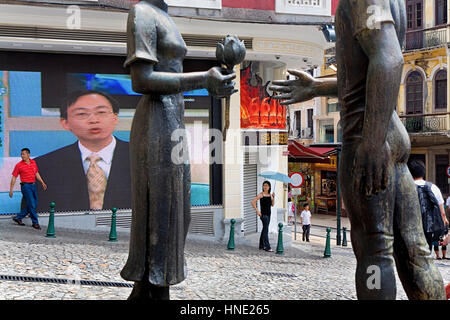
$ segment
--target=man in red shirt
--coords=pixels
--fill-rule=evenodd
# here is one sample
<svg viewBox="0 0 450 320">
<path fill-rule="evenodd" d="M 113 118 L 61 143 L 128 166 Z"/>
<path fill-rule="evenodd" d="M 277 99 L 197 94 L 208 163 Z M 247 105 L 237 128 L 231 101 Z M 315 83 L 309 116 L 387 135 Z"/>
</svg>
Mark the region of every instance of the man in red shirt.
<svg viewBox="0 0 450 320">
<path fill-rule="evenodd" d="M 36 211 L 37 201 L 37 193 L 35 183 L 36 178 L 41 183 L 44 190 L 48 189 L 46 185 L 38 172 L 38 168 L 34 160 L 30 158 L 30 150 L 24 147 L 21 151 L 22 162 L 17 163 L 12 173 L 12 179 L 11 179 L 9 195 L 11 199 L 13 195 L 13 189 L 17 178 L 20 174 L 21 186 L 21 191 L 26 202 L 26 206 L 21 211 L 13 220 L 20 225 L 25 225 L 21 220 L 29 213 L 32 221 L 32 227 L 36 229 L 41 229 L 39 225 L 38 218 Z"/>
</svg>

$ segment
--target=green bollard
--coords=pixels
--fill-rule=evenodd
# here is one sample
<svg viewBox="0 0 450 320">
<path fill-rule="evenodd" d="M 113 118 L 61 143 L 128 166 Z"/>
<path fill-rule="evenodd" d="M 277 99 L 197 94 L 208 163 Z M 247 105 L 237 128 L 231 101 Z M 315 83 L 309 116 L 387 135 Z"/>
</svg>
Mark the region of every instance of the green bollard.
<svg viewBox="0 0 450 320">
<path fill-rule="evenodd" d="M 324 258 L 332 257 L 331 256 L 330 240 L 330 236 L 331 228 L 327 228 L 326 230 L 327 232 L 326 241 L 326 245 L 324 253 Z"/>
<path fill-rule="evenodd" d="M 55 203 L 56 202 L 51 202 L 50 205 L 50 209 L 49 214 L 50 212 L 49 218 L 46 236 L 48 238 L 56 238 L 55 234 L 54 221 Z"/>
<path fill-rule="evenodd" d="M 227 247 L 228 250 L 234 250 L 235 248 L 235 239 L 234 241 L 235 226 L 234 226 L 236 221 L 235 219 L 231 219 L 230 222 L 231 223 L 230 230 L 230 235 Z"/>
<path fill-rule="evenodd" d="M 283 240 L 282 233 L 283 223 L 280 222 L 278 225 L 279 226 L 278 241 L 277 245 L 276 254 L 283 254 L 284 250 L 283 244 Z"/>
<path fill-rule="evenodd" d="M 113 207 L 115 208 L 110 209 L 112 210 L 111 227 L 109 237 L 109 241 L 111 242 L 115 242 L 117 241 L 116 226 L 116 216 L 117 208 Z"/>
<path fill-rule="evenodd" d="M 346 231 L 346 227 L 343 227 L 343 237 L 342 246 L 347 246 Z"/>
</svg>

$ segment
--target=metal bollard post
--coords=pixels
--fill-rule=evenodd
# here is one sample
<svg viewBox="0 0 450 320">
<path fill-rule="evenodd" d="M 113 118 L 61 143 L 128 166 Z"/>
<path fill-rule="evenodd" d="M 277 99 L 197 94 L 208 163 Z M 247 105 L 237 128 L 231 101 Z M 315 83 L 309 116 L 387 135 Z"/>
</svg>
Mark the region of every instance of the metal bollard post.
<svg viewBox="0 0 450 320">
<path fill-rule="evenodd" d="M 276 254 L 283 254 L 284 250 L 283 243 L 282 231 L 283 225 L 281 222 L 277 225 L 279 226 L 278 241 L 276 252 Z"/>
<path fill-rule="evenodd" d="M 110 210 L 112 210 L 111 227 L 109 236 L 109 240 L 107 240 L 111 242 L 115 242 L 117 241 L 116 224 L 116 216 L 117 208 L 114 207 Z"/>
<path fill-rule="evenodd" d="M 49 218 L 46 236 L 48 238 L 56 238 L 55 234 L 54 221 L 55 203 L 56 202 L 51 202 L 50 205 L 50 209 L 49 214 L 50 212 Z"/>
<path fill-rule="evenodd" d="M 342 246 L 347 246 L 346 231 L 346 227 L 343 227 L 343 237 Z"/>
<path fill-rule="evenodd" d="M 234 250 L 235 248 L 235 239 L 234 241 L 235 226 L 234 226 L 236 221 L 235 219 L 231 219 L 230 222 L 231 223 L 230 230 L 230 234 L 228 243 L 227 248 L 229 250 Z"/>
<path fill-rule="evenodd" d="M 326 244 L 324 254 L 324 258 L 332 257 L 331 256 L 330 240 L 330 236 L 331 228 L 328 228 L 326 229 L 327 233 L 326 240 Z"/>
</svg>

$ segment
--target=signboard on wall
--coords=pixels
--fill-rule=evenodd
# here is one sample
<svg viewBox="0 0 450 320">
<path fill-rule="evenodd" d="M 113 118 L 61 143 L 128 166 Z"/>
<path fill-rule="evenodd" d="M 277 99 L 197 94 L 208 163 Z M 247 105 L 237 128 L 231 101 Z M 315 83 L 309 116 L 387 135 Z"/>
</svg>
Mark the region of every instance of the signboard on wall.
<svg viewBox="0 0 450 320">
<path fill-rule="evenodd" d="M 242 139 L 242 146 L 283 146 L 287 145 L 288 141 L 288 131 L 242 131 L 241 135 Z"/>
</svg>

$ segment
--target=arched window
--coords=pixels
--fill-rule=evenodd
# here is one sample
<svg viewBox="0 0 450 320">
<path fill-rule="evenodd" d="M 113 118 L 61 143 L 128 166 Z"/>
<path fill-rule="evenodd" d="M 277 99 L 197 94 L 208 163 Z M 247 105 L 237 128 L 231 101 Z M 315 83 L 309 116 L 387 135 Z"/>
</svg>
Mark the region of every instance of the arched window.
<svg viewBox="0 0 450 320">
<path fill-rule="evenodd" d="M 447 110 L 447 71 L 445 70 L 441 70 L 436 73 L 435 78 L 435 109 L 440 111 Z"/>
<path fill-rule="evenodd" d="M 423 114 L 423 78 L 421 74 L 417 71 L 412 71 L 408 76 L 406 80 L 406 114 Z"/>
</svg>

